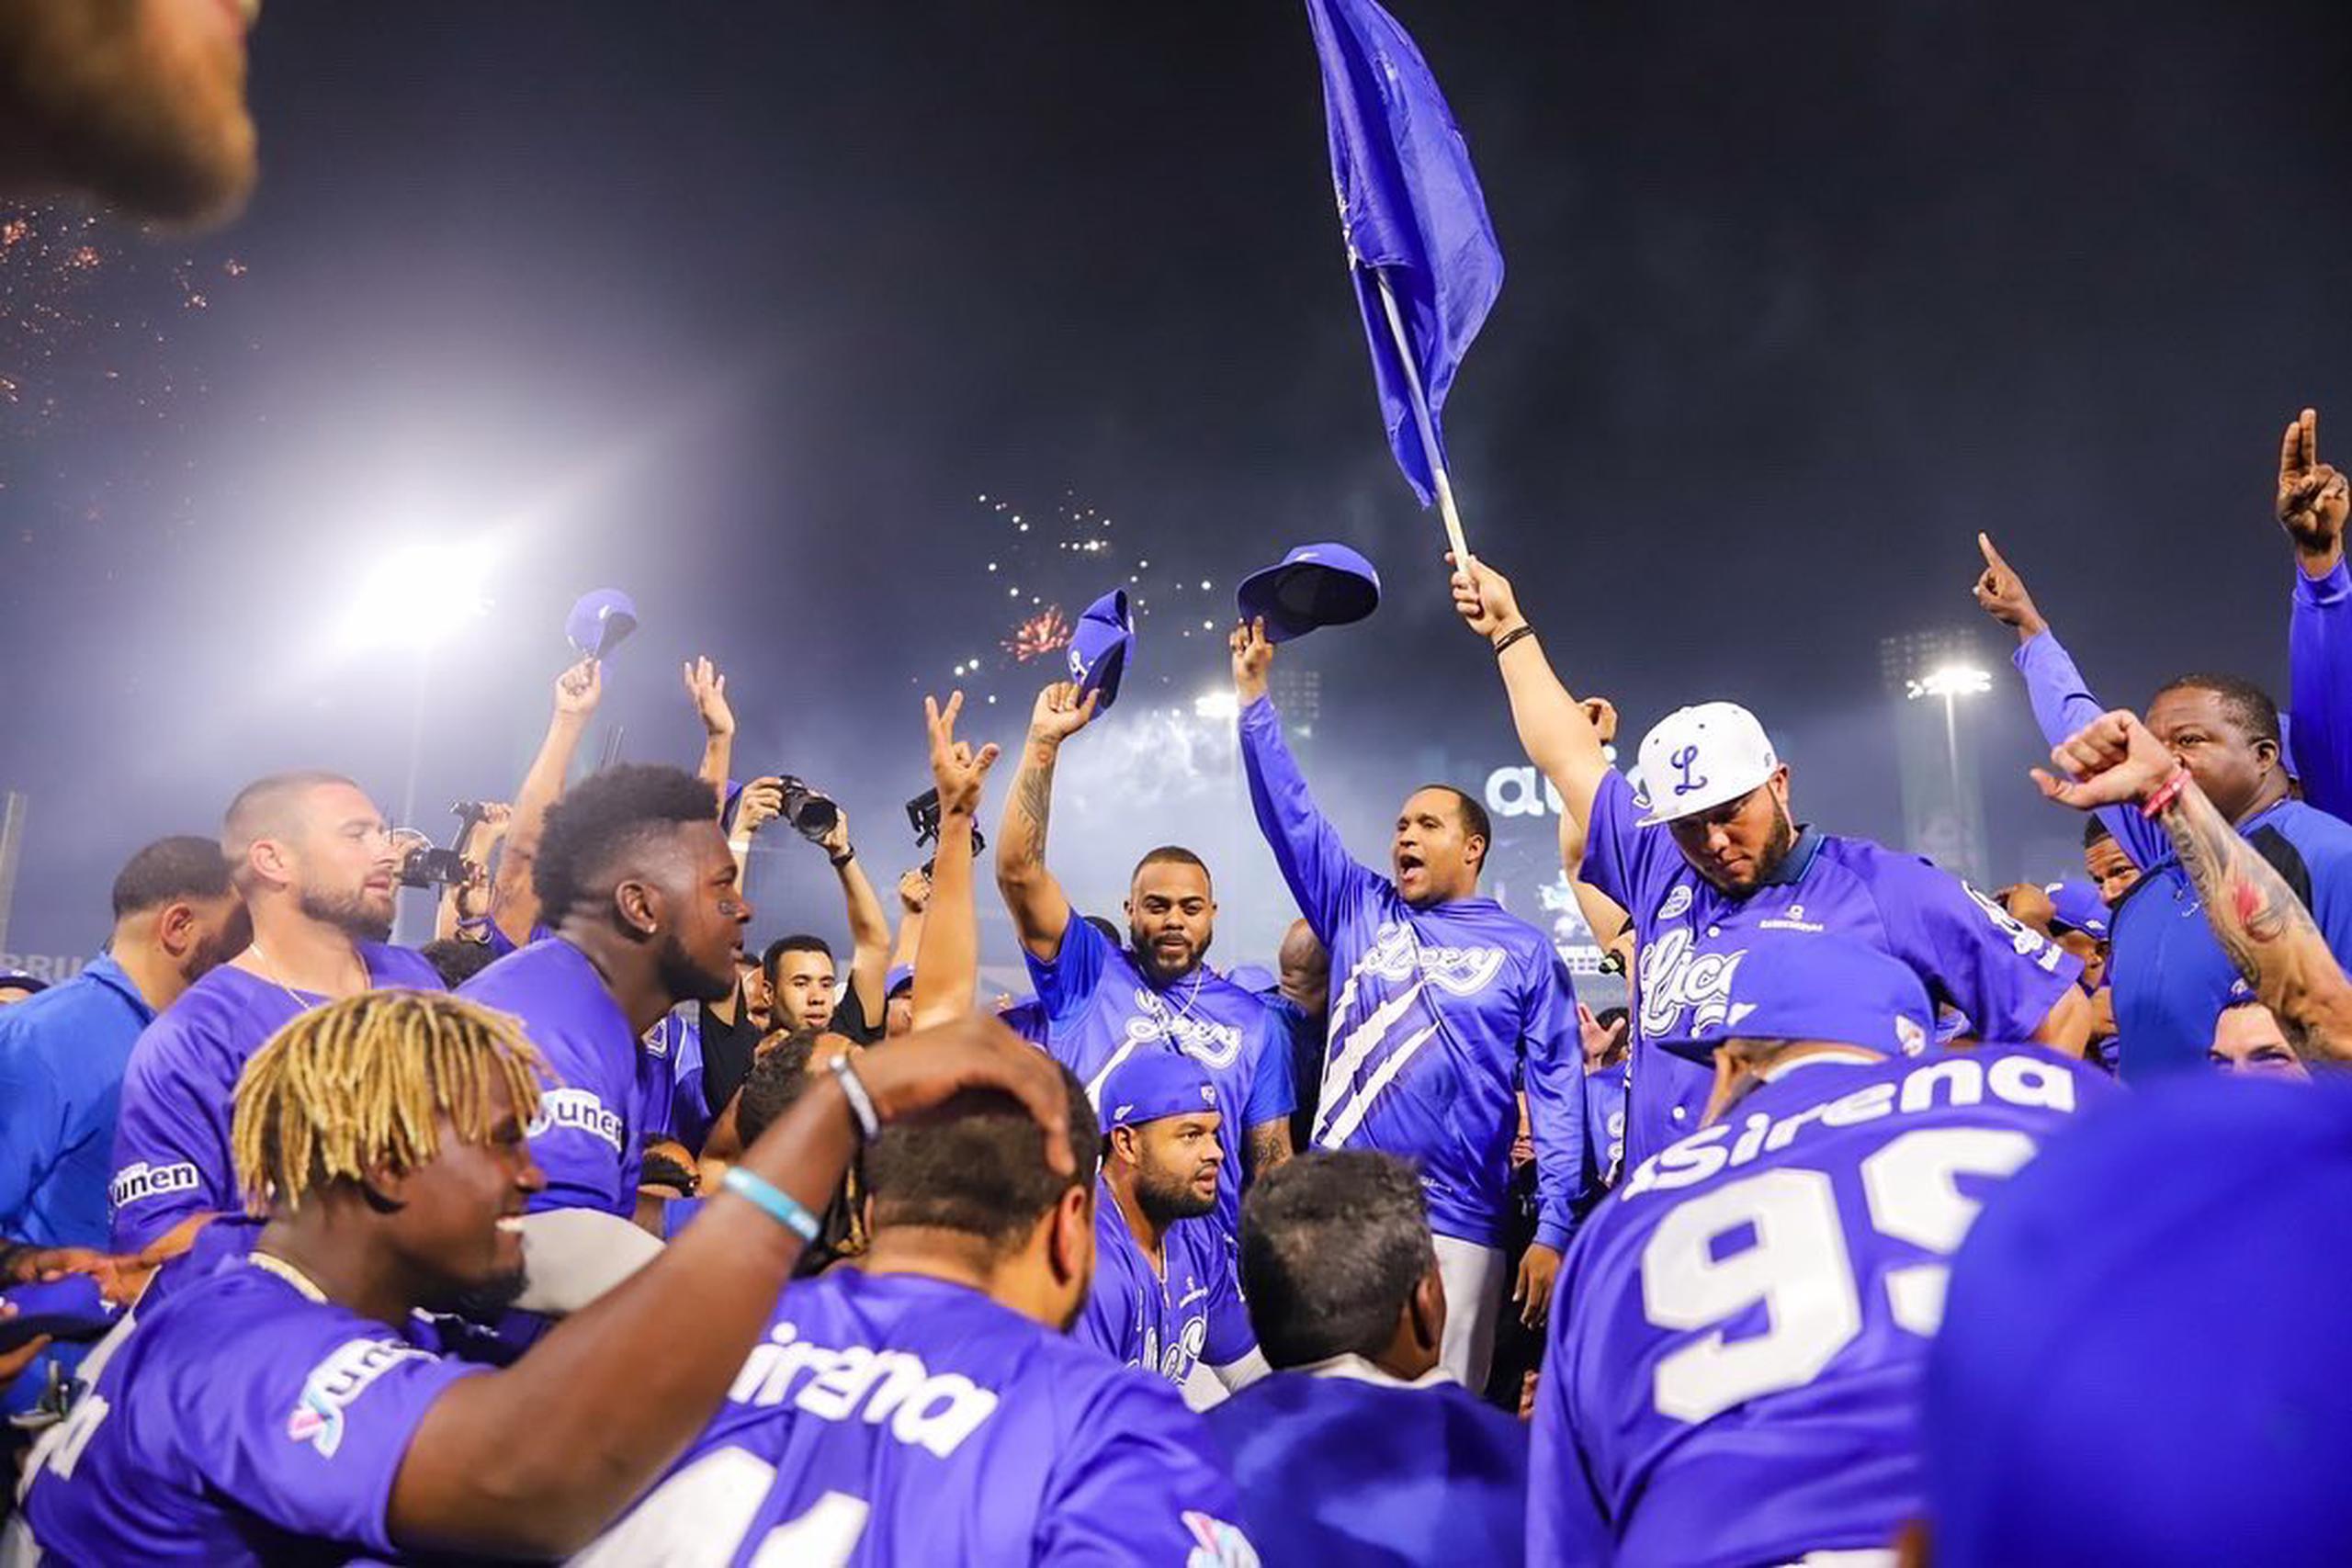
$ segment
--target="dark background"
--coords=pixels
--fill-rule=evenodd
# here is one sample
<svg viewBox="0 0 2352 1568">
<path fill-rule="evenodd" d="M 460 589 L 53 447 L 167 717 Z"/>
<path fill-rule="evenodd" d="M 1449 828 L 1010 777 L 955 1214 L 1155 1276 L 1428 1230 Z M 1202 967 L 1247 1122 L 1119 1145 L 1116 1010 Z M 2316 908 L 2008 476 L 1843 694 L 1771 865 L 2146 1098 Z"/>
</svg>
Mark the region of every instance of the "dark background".
<svg viewBox="0 0 2352 1568">
<path fill-rule="evenodd" d="M 699 744 L 673 666 L 703 651 L 725 665 L 743 725 L 739 773 L 795 768 L 842 793 L 878 867 L 908 862 L 896 804 L 924 784 L 918 694 L 984 649 L 978 729 L 1010 743 L 1037 675 L 994 654 L 1011 617 L 985 567 L 1006 539 L 980 494 L 1114 514 L 1123 570 L 1145 558 L 1222 625 L 1234 577 L 1312 537 L 1351 540 L 1380 563 L 1388 598 L 1374 621 L 1297 647 L 1324 677 L 1312 774 L 1367 858 L 1384 862 L 1385 816 L 1430 765 L 1466 773 L 1518 759 L 1488 655 L 1447 621 L 1436 519 L 1418 512 L 1383 446 L 1334 221 L 1314 59 L 1295 4 L 759 6 L 545 0 L 272 5 L 253 46 L 265 181 L 235 229 L 196 240 L 130 236 L 80 298 L 81 329 L 13 333 L 0 465 L 0 782 L 32 797 L 10 949 L 87 954 L 103 933 L 105 884 L 130 848 L 164 831 L 209 829 L 239 782 L 288 763 L 344 767 L 396 809 L 409 754 L 414 656 L 322 652 L 357 581 L 398 541 L 469 536 L 498 550 L 492 611 L 434 655 L 420 797 L 430 828 L 451 795 L 510 794 L 542 726 L 565 607 L 587 587 L 628 588 L 646 619 L 606 681 L 627 756 L 692 763 Z M 2132 704 L 2181 668 L 2235 669 L 2282 689 L 2289 559 L 2267 511 L 2278 428 L 2305 401 L 2352 421 L 2343 363 L 2352 10 L 2315 4 L 1504 4 L 1398 0 L 1468 134 L 1510 264 L 1510 281 L 1454 390 L 1448 428 L 1473 544 L 1515 577 L 1567 682 L 1616 697 L 1632 734 L 1676 703 L 1728 695 L 1757 706 L 1795 765 L 1802 814 L 1843 830 L 1901 837 L 1892 718 L 1876 664 L 1880 636 L 1974 620 L 1975 529 L 2000 537 L 2101 692 Z M 1224 683 L 1222 651 L 1163 582 L 1130 694 L 1072 756 L 1057 855 L 1082 904 L 1105 908 L 1136 852 L 1162 838 L 1201 841 L 1225 874 L 1226 961 L 1258 955 L 1287 913 L 1215 738 L 1183 752 L 1152 716 Z M 1986 779 L 1997 876 L 2060 872 L 2069 834 L 2020 777 L 2037 748 L 2015 678 L 2001 665 L 1967 726 Z M 763 857 L 755 934 L 841 925 L 814 851 Z M 1170 769 L 1193 784 L 1142 809 L 1114 773 Z"/>
</svg>

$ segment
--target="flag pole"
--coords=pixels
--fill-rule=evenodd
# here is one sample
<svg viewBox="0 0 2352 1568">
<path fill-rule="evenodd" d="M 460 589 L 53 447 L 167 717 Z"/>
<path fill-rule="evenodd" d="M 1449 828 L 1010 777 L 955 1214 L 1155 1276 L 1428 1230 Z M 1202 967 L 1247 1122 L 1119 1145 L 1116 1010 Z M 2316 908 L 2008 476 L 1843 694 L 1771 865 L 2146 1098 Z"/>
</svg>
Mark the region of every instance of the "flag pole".
<svg viewBox="0 0 2352 1568">
<path fill-rule="evenodd" d="M 1395 294 L 1384 269 L 1368 267 L 1377 285 L 1410 396 L 1416 423 L 1451 548 L 1458 564 L 1469 561 L 1470 557 L 1446 468 L 1441 455 L 1413 350 Z"/>
</svg>

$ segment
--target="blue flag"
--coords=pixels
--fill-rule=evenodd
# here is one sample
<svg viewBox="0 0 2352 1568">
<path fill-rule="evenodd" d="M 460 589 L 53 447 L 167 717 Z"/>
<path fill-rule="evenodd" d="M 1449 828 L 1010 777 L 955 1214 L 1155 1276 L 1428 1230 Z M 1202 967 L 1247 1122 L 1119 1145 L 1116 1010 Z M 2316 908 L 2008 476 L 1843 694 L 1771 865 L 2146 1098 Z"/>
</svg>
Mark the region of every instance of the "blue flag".
<svg viewBox="0 0 2352 1568">
<path fill-rule="evenodd" d="M 1374 0 L 1306 0 L 1323 77 L 1335 185 L 1388 438 L 1401 469 L 1426 506 L 1435 498 L 1431 459 L 1419 431 L 1413 386 L 1390 324 L 1374 271 L 1386 275 L 1411 345 L 1411 367 L 1425 396 L 1436 460 L 1443 465 L 1441 412 L 1460 362 L 1500 291 L 1504 263 L 1465 143 L 1430 69 L 1409 35 Z"/>
</svg>

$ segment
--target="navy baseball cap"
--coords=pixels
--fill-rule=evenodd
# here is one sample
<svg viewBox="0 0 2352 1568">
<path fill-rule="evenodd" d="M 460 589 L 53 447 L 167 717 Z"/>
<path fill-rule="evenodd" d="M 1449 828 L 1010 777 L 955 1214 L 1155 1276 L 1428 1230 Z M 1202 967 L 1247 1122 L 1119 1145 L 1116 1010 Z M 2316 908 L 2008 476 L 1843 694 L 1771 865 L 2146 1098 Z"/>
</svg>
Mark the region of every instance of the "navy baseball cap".
<svg viewBox="0 0 2352 1568">
<path fill-rule="evenodd" d="M 1923 1421 L 1929 1544 L 1936 1564 L 2344 1562 L 2352 1545 L 2352 1494 L 2340 1471 L 2352 1444 L 2352 1338 L 2333 1330 L 2331 1307 L 2352 1292 L 2352 1249 L 2342 1245 L 2352 1211 L 2352 1085 L 2221 1079 L 2199 1074 L 2153 1086 L 2088 1115 L 1992 1196 L 1953 1261 L 1943 1323 L 1930 1353 Z"/>
<path fill-rule="evenodd" d="M 1069 676 L 1079 687 L 1080 698 L 1090 692 L 1100 692 L 1097 712 L 1107 711 L 1116 699 L 1125 663 L 1136 639 L 1127 595 L 1124 590 L 1115 590 L 1090 604 L 1074 627 L 1067 651 Z"/>
<path fill-rule="evenodd" d="M 1684 1058 L 1709 1065 L 1716 1046 L 1730 1039 L 1827 1042 L 1855 1045 L 1893 1055 L 1916 1055 L 1924 1049 L 1935 1024 L 1935 1010 L 1922 983 L 1909 966 L 1870 946 L 1823 933 L 1792 933 L 1735 953 L 1700 955 L 1697 965 L 1713 959 L 1721 966 L 1703 998 L 1688 1010 L 1699 1022 L 1684 1036 L 1657 1042 Z"/>
<path fill-rule="evenodd" d="M 2077 930 L 2103 942 L 2109 937 L 2109 910 L 2095 887 L 2083 880 L 2071 879 L 2047 885 L 2044 889 L 2053 907 L 2052 931 Z"/>
<path fill-rule="evenodd" d="M 1276 643 L 1293 639 L 1318 627 L 1351 624 L 1369 616 L 1378 605 L 1381 590 L 1377 571 L 1364 556 L 1342 544 L 1319 542 L 1293 548 L 1280 563 L 1250 574 L 1239 583 L 1236 599 L 1243 622 L 1263 618 L 1268 640 Z"/>
<path fill-rule="evenodd" d="M 1107 1076 L 1101 1097 L 1101 1121 L 1105 1133 L 1115 1127 L 1138 1125 L 1171 1116 L 1222 1110 L 1216 1087 L 1204 1068 L 1190 1056 L 1177 1051 L 1138 1048 Z"/>
<path fill-rule="evenodd" d="M 911 990 L 914 973 L 912 965 L 899 964 L 891 966 L 886 974 L 886 998 L 895 996 L 902 989 Z"/>
<path fill-rule="evenodd" d="M 603 659 L 638 627 L 638 616 L 632 601 L 627 593 L 616 589 L 597 589 L 580 597 L 566 620 L 566 634 L 572 646 L 585 657 Z"/>
</svg>

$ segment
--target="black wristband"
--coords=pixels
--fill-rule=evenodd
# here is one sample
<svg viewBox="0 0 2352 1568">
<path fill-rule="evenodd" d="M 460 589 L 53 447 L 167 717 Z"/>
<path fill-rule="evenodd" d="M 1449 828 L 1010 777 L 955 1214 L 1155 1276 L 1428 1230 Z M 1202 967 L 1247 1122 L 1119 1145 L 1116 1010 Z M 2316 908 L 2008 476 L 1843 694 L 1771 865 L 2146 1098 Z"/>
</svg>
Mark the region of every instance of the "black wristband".
<svg viewBox="0 0 2352 1568">
<path fill-rule="evenodd" d="M 856 852 L 853 845 L 843 850 L 838 856 L 829 856 L 830 864 L 836 870 L 842 869 L 856 858 Z"/>
<path fill-rule="evenodd" d="M 1534 635 L 1534 629 L 1531 625 L 1523 625 L 1504 635 L 1492 645 L 1498 657 L 1521 640 Z"/>
</svg>

